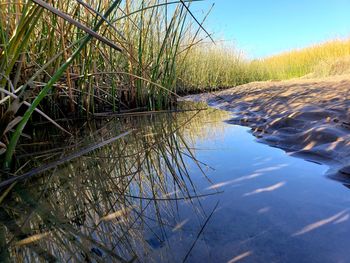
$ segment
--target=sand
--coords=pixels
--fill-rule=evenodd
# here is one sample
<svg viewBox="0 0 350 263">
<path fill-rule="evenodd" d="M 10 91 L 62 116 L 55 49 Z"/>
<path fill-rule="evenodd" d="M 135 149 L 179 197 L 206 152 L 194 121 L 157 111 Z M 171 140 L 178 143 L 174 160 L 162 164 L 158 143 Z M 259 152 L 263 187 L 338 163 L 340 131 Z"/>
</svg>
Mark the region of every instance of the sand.
<svg viewBox="0 0 350 263">
<path fill-rule="evenodd" d="M 227 122 L 252 128 L 252 133 L 257 137 L 259 141 L 284 150 L 290 154 L 309 160 L 324 163 L 330 166 L 328 176 L 350 185 L 350 75 L 341 76 L 319 79 L 303 79 L 283 81 L 254 82 L 218 92 L 187 96 L 185 100 L 206 102 L 211 106 L 224 110 L 233 112 L 233 117 Z"/>
</svg>

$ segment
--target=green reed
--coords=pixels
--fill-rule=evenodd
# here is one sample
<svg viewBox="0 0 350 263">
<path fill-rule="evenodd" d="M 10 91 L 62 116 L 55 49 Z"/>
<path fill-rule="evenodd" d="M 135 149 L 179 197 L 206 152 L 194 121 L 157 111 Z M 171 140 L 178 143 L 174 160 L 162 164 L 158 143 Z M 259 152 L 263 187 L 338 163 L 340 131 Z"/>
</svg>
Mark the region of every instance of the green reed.
<svg viewBox="0 0 350 263">
<path fill-rule="evenodd" d="M 193 25 L 193 17 L 189 13 L 191 1 L 167 1 L 153 0 L 131 1 L 92 1 L 88 2 L 78 1 L 35 1 L 0 2 L 1 7 L 0 18 L 1 22 L 0 85 L 1 101 L 0 105 L 1 117 L 0 121 L 1 153 L 6 152 L 3 162 L 3 168 L 9 168 L 18 141 L 27 123 L 34 117 L 46 118 L 61 129 L 66 130 L 56 123 L 54 119 L 73 115 L 93 116 L 96 112 L 107 111 L 121 111 L 133 109 L 146 109 L 153 110 L 171 107 L 176 101 L 177 66 L 179 62 L 177 58 L 189 27 Z"/>
</svg>

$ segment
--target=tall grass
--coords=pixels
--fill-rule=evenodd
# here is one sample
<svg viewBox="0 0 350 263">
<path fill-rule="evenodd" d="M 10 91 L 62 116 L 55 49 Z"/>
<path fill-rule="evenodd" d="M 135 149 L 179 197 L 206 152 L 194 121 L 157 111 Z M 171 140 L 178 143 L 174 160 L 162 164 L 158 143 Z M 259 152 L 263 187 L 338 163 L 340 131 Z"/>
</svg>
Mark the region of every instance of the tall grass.
<svg viewBox="0 0 350 263">
<path fill-rule="evenodd" d="M 338 39 L 332 40 L 305 48 L 291 51 L 265 58 L 252 60 L 245 57 L 243 52 L 227 45 L 200 44 L 192 48 L 178 73 L 178 83 L 181 92 L 186 93 L 214 90 L 220 88 L 227 88 L 254 81 L 271 80 L 283 80 L 302 77 L 316 77 L 350 73 L 350 39 Z"/>
<path fill-rule="evenodd" d="M 331 69 L 333 64 L 337 63 L 339 68 L 341 64 L 346 64 L 346 60 L 343 59 L 350 56 L 350 39 L 335 39 L 337 40 L 332 40 L 305 48 L 297 50 L 294 50 L 287 52 L 263 59 L 257 62 L 259 66 L 264 73 L 267 79 L 287 79 L 300 77 L 317 72 L 323 72 L 322 75 L 340 74 L 344 71 L 346 71 L 346 67 L 337 71 L 336 69 Z M 344 60 L 344 63 L 340 62 Z"/>
<path fill-rule="evenodd" d="M 213 90 L 235 86 L 257 80 L 262 80 L 263 77 L 258 66 L 253 64 L 247 59 L 242 51 L 238 50 L 233 46 L 218 44 L 206 43 L 208 44 L 200 44 L 192 48 L 191 52 L 188 53 L 178 72 L 178 81 L 179 91 L 184 94 L 194 92 Z"/>
<path fill-rule="evenodd" d="M 192 1 L 131 0 L 103 1 L 37 1 L 0 2 L 1 8 L 0 14 L 1 24 L 0 30 L 1 48 L 0 58 L 1 118 L 0 132 L 2 152 L 6 151 L 4 165 L 9 168 L 15 148 L 23 130 L 35 111 L 41 109 L 41 115 L 59 127 L 53 120 L 58 117 L 66 117 L 72 114 L 92 115 L 97 112 L 106 111 L 118 111 L 134 109 L 147 109 L 152 110 L 170 107 L 176 100 L 176 90 L 178 54 L 193 44 L 201 34 L 196 34 L 189 43 L 184 43 L 185 38 L 196 26 L 203 31 L 200 21 L 193 18 L 189 8 Z M 24 102 L 28 108 L 21 107 Z"/>
</svg>

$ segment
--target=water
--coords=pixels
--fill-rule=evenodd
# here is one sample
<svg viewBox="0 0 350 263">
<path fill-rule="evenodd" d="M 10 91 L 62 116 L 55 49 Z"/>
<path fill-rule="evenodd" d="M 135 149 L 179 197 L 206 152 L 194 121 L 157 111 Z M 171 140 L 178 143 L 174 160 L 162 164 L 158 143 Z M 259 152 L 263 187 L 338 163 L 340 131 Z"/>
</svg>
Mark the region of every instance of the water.
<svg viewBox="0 0 350 263">
<path fill-rule="evenodd" d="M 323 176 L 328 167 L 289 156 L 281 150 L 257 143 L 247 128 L 224 123 L 230 117 L 230 113 L 214 110 L 191 112 L 124 119 L 98 125 L 83 133 L 89 143 L 99 136 L 109 137 L 131 127 L 136 128 L 136 134 L 70 162 L 45 175 L 50 177 L 37 179 L 23 187 L 15 188 L 7 203 L 1 203 L 1 221 L 5 226 L 8 243 L 6 249 L 10 256 L 17 259 L 30 261 L 40 256 L 49 259 L 57 258 L 74 261 L 101 261 L 134 260 L 145 262 L 348 262 L 348 246 L 350 239 L 350 193 L 348 188 Z"/>
</svg>

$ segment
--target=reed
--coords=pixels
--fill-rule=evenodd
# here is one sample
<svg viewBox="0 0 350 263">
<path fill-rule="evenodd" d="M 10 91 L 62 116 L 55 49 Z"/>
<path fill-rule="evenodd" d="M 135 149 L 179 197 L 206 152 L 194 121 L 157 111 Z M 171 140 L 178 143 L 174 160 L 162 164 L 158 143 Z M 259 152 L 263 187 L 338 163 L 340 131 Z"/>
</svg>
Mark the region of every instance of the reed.
<svg viewBox="0 0 350 263">
<path fill-rule="evenodd" d="M 283 80 L 302 77 L 320 77 L 350 73 L 350 39 L 335 39 L 305 48 L 293 50 L 265 58 L 252 60 L 245 57 L 243 52 L 230 45 L 224 45 L 202 44 L 195 46 L 188 54 L 178 73 L 178 83 L 180 86 L 179 90 L 183 93 L 189 93 L 205 91 L 209 91 L 236 86 L 254 81 L 273 80 Z"/>
<path fill-rule="evenodd" d="M 98 112 L 109 111 L 119 112 L 123 110 L 144 109 L 154 110 L 171 107 L 176 101 L 178 55 L 181 47 L 188 46 L 197 41 L 197 37 L 193 38 L 191 43 L 184 44 L 186 34 L 197 26 L 201 31 L 206 32 L 199 21 L 192 15 L 189 8 L 192 1 L 162 1 L 158 0 L 122 1 L 46 1 L 36 0 L 32 1 L 0 2 L 1 8 L 0 18 L 1 22 L 0 33 L 1 38 L 0 69 L 1 100 L 0 107 L 1 114 L 0 127 L 1 153 L 5 153 L 3 168 L 9 168 L 17 144 L 26 125 L 31 119 L 34 112 L 41 112 L 41 118 L 46 118 L 62 130 L 66 130 L 53 120 L 59 117 L 67 117 L 73 115 L 91 116 Z"/>
<path fill-rule="evenodd" d="M 306 48 L 294 50 L 263 59 L 257 62 L 259 66 L 264 73 L 266 79 L 277 79 L 281 80 L 286 79 L 302 77 L 310 74 L 310 76 L 325 76 L 345 73 L 348 68 L 348 59 L 346 60 L 350 55 L 350 39 L 336 39 L 311 46 Z"/>
<path fill-rule="evenodd" d="M 245 56 L 243 52 L 230 45 L 206 43 L 207 44 L 200 44 L 192 48 L 185 58 L 183 63 L 181 63 L 181 67 L 178 71 L 178 91 L 183 94 L 204 91 L 211 91 L 223 88 L 231 87 L 258 80 L 262 80 L 264 76 L 260 76 L 260 71 L 258 67 L 250 62 Z"/>
</svg>

